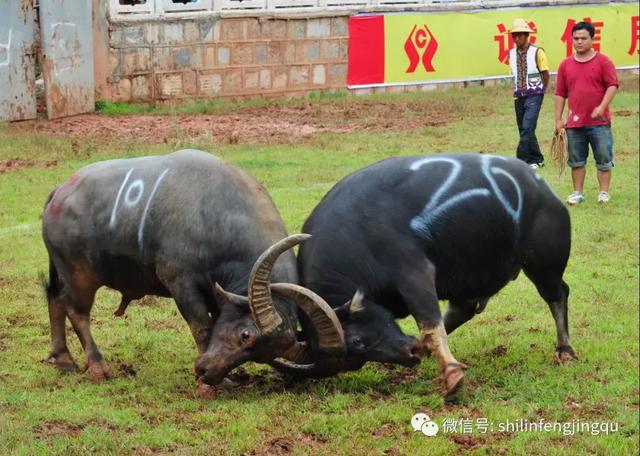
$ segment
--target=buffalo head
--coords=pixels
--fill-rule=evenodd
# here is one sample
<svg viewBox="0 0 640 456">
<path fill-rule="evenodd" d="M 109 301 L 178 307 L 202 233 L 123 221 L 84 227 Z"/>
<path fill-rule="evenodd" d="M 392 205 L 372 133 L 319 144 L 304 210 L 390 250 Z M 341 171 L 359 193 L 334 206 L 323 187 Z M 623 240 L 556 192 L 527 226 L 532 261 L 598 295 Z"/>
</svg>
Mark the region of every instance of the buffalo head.
<svg viewBox="0 0 640 456">
<path fill-rule="evenodd" d="M 204 383 L 212 385 L 218 384 L 232 369 L 248 361 L 268 363 L 277 357 L 298 361 L 307 349 L 305 342 L 297 342 L 295 333 L 297 322 L 296 313 L 290 310 L 289 302 L 293 301 L 297 305 L 309 316 L 315 325 L 320 343 L 329 353 L 339 356 L 345 349 L 343 336 L 338 320 L 329 306 L 318 296 L 309 290 L 295 284 L 283 283 L 270 284 L 270 275 L 276 261 L 281 254 L 309 237 L 306 233 L 287 237 L 273 245 L 260 256 L 255 263 L 249 277 L 248 296 L 239 295 L 225 291 L 219 284 L 215 284 L 218 302 L 222 302 L 220 313 L 214 324 L 207 351 L 201 354 L 196 361 L 196 374 Z"/>
<path fill-rule="evenodd" d="M 330 353 L 320 350 L 320 354 L 313 357 L 314 362 L 305 364 L 280 360 L 275 360 L 271 362 L 274 367 L 283 372 L 297 377 L 314 377 L 319 378 L 326 377 L 345 370 L 357 370 L 368 361 L 395 363 L 410 367 L 414 366 L 419 363 L 420 359 L 417 355 L 418 343 L 416 339 L 403 333 L 396 322 L 393 314 L 386 308 L 366 299 L 362 293 L 358 290 L 351 300 L 335 309 L 333 309 L 340 322 L 346 346 L 346 351 Z M 319 326 L 314 322 L 314 328 Z"/>
</svg>

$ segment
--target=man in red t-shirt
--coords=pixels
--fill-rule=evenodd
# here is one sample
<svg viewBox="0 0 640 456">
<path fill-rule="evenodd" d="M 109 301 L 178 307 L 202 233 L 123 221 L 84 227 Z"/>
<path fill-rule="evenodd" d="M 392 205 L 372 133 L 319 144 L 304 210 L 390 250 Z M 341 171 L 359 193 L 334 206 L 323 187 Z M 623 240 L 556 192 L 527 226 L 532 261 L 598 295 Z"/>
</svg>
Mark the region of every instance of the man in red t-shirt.
<svg viewBox="0 0 640 456">
<path fill-rule="evenodd" d="M 568 164 L 572 169 L 572 178 L 574 191 L 567 199 L 568 204 L 573 205 L 581 203 L 585 200 L 583 193 L 589 145 L 590 144 L 596 162 L 598 183 L 600 188 L 599 203 L 608 203 L 610 197 L 608 192 L 611 178 L 611 170 L 614 166 L 613 153 L 613 143 L 611 131 L 611 117 L 608 107 L 618 88 L 618 81 L 614 64 L 608 57 L 595 51 L 592 47 L 595 30 L 590 22 L 579 22 L 572 28 L 572 37 L 575 54 L 565 59 L 558 68 L 555 105 L 556 131 L 566 127 L 569 153 Z M 567 97 L 569 106 L 568 117 L 566 123 L 561 119 Z"/>
</svg>

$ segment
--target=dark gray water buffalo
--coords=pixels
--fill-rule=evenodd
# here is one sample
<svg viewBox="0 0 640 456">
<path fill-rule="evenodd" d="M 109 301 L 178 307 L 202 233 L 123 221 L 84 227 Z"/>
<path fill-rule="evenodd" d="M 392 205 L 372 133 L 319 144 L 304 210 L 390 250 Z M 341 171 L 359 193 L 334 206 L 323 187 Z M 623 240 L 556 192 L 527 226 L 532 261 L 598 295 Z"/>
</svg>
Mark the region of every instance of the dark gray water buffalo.
<svg viewBox="0 0 640 456">
<path fill-rule="evenodd" d="M 345 349 L 336 316 L 316 295 L 297 285 L 295 257 L 289 249 L 310 236 L 296 235 L 282 240 L 287 234 L 282 221 L 265 189 L 251 176 L 207 153 L 184 149 L 170 155 L 100 162 L 83 168 L 50 194 L 43 214 L 43 236 L 50 260 L 49 278 L 46 283 L 52 339 L 51 351 L 48 360 L 62 370 L 74 370 L 76 366 L 66 344 L 65 318 L 69 318 L 87 356 L 87 368 L 93 380 L 112 376 L 90 332 L 90 313 L 97 289 L 106 286 L 121 291 L 123 298 L 117 314 L 122 314 L 130 301 L 148 294 L 174 298 L 180 312 L 189 325 L 198 349 L 196 372 L 201 382 L 216 385 L 233 368 L 246 361 L 267 362 L 277 356 L 294 359 L 303 347 L 295 338 L 297 303 L 318 325 L 322 348 L 328 351 Z"/>
<path fill-rule="evenodd" d="M 335 309 L 341 309 L 357 289 L 365 295 L 357 307 L 361 310 L 383 307 L 398 319 L 412 314 L 420 329 L 420 352 L 434 354 L 444 378 L 447 395 L 454 392 L 464 377 L 463 367 L 450 352 L 446 335 L 483 310 L 488 300 L 523 270 L 548 305 L 555 320 L 557 333 L 556 359 L 566 362 L 575 356 L 568 337 L 567 304 L 569 288 L 562 278 L 570 253 L 570 220 L 567 210 L 540 176 L 516 159 L 477 154 L 459 154 L 387 159 L 356 172 L 339 182 L 322 200 L 302 228 L 313 237 L 301 246 L 297 260 L 301 283 L 321 296 Z M 348 360 L 383 360 L 410 364 L 414 350 L 377 353 L 374 358 L 367 351 L 385 334 L 366 331 L 371 327 L 380 328 L 370 318 L 380 318 L 380 312 L 361 313 L 364 318 L 353 318 L 353 313 L 337 311 L 343 327 L 347 346 L 346 368 L 350 368 Z M 334 373 L 344 360 L 319 360 L 313 364 L 280 363 L 275 366 L 289 372 L 320 376 Z M 449 300 L 449 305 L 443 319 L 437 300 Z"/>
</svg>

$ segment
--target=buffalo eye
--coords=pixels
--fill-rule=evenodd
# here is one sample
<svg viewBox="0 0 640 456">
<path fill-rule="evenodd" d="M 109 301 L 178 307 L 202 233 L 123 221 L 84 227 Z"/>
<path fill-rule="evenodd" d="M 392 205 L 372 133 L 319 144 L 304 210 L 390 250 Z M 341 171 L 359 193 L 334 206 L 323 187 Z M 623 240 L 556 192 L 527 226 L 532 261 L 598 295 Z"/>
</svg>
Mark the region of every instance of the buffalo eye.
<svg viewBox="0 0 640 456">
<path fill-rule="evenodd" d="M 353 336 L 351 340 L 352 345 L 356 348 L 360 349 L 364 348 L 364 345 L 362 337 L 358 336 Z"/>
<path fill-rule="evenodd" d="M 249 345 L 253 340 L 252 333 L 249 329 L 245 329 L 240 332 L 240 340 L 242 345 Z"/>
</svg>

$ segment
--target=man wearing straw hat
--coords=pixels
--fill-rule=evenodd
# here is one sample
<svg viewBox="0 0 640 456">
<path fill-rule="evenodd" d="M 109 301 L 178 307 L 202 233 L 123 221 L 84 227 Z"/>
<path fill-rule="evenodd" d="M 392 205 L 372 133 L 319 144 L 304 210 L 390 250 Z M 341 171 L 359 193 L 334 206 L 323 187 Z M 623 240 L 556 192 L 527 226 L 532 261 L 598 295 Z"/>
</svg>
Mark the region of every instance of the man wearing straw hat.
<svg viewBox="0 0 640 456">
<path fill-rule="evenodd" d="M 542 49 L 529 43 L 529 34 L 533 32 L 525 20 L 517 17 L 509 31 L 516 46 L 510 50 L 509 59 L 514 80 L 514 103 L 517 123 L 520 136 L 516 154 L 518 158 L 534 169 L 544 166 L 544 158 L 541 152 L 535 132 L 538 118 L 545 92 L 549 79 L 549 67 L 546 55 Z"/>
<path fill-rule="evenodd" d="M 572 28 L 572 38 L 575 54 L 566 58 L 559 66 L 555 93 L 556 97 L 555 108 L 556 130 L 560 131 L 565 127 L 568 143 L 568 164 L 571 168 L 574 191 L 567 199 L 567 204 L 574 205 L 584 202 L 583 190 L 586 174 L 586 164 L 590 144 L 596 164 L 600 193 L 597 202 L 605 204 L 610 200 L 609 189 L 612 169 L 614 165 L 613 144 L 609 106 L 619 85 L 614 64 L 610 59 L 592 48 L 596 28 L 589 22 L 578 22 Z M 566 123 L 561 119 L 567 97 L 569 108 L 568 117 Z"/>
</svg>

